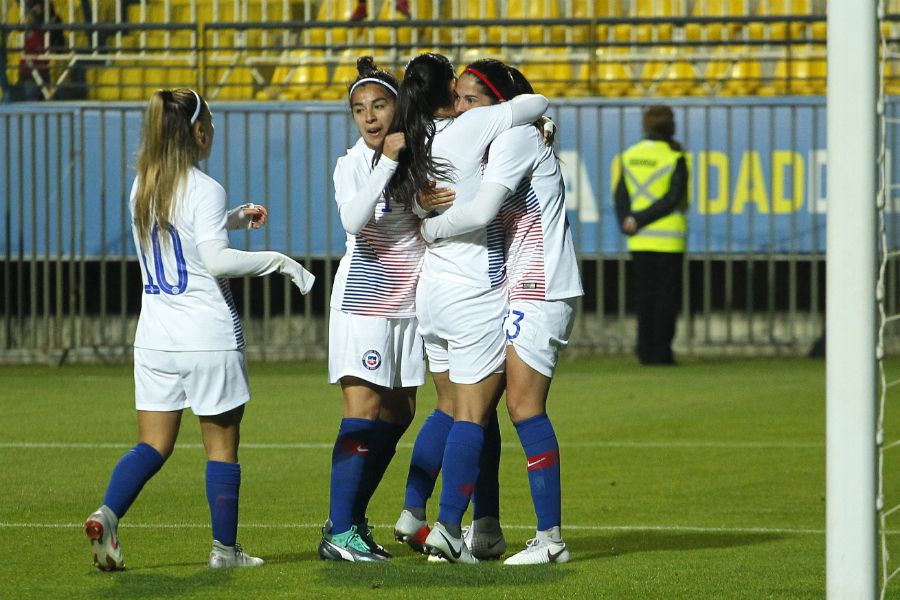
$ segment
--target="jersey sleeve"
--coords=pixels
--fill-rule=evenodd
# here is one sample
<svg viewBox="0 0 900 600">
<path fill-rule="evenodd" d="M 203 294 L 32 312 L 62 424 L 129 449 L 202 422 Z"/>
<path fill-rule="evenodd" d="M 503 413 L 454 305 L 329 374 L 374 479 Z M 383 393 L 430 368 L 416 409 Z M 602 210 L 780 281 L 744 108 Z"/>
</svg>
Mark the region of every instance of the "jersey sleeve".
<svg viewBox="0 0 900 600">
<path fill-rule="evenodd" d="M 466 139 L 459 141 L 469 147 L 476 146 L 483 152 L 487 147 L 499 134 L 513 126 L 513 113 L 510 103 L 501 103 L 494 105 L 475 108 L 467 111 L 457 118 L 463 126 L 461 133 Z"/>
<path fill-rule="evenodd" d="M 213 180 L 209 180 L 196 187 L 190 199 L 193 205 L 194 221 L 194 241 L 198 245 L 204 242 L 215 240 L 228 240 L 226 225 L 227 216 L 226 205 L 227 200 L 224 188 Z"/>
<path fill-rule="evenodd" d="M 526 125 L 513 128 L 500 134 L 490 146 L 487 165 L 483 177 L 483 181 L 502 185 L 511 191 L 516 189 L 523 179 L 530 176 L 534 169 L 535 156 L 538 156 L 536 142 L 539 136 L 536 128 L 531 125 Z"/>
<path fill-rule="evenodd" d="M 397 162 L 382 155 L 381 159 L 370 173 L 365 173 L 356 160 L 351 167 L 349 157 L 343 157 L 337 163 L 334 174 L 335 194 L 341 221 L 346 232 L 356 235 L 373 217 L 376 205 L 381 198 L 384 189 L 397 167 Z"/>
</svg>

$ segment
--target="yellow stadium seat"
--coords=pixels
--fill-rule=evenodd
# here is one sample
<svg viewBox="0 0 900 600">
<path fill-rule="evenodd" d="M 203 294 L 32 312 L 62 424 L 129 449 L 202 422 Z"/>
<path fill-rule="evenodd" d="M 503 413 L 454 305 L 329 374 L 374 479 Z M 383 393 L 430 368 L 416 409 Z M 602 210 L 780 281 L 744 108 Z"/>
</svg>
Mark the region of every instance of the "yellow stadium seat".
<svg viewBox="0 0 900 600">
<path fill-rule="evenodd" d="M 90 99 L 95 100 L 111 101 L 120 99 L 121 81 L 121 76 L 122 68 L 108 66 L 110 67 L 102 67 L 90 68 L 87 74 L 87 78 L 89 94 Z"/>
<path fill-rule="evenodd" d="M 521 65 L 522 72 L 528 79 L 537 92 L 552 97 L 570 95 L 574 86 L 574 78 L 572 64 L 570 59 L 564 50 L 548 49 L 544 52 L 541 52 L 530 60 Z"/>
<path fill-rule="evenodd" d="M 735 51 L 722 51 L 720 56 L 707 63 L 703 79 L 712 91 L 724 96 L 753 96 L 761 86 L 762 80 L 762 67 L 759 61 L 748 57 L 746 48 L 740 48 Z"/>
<path fill-rule="evenodd" d="M 695 0 L 692 12 L 692 17 L 738 17 L 747 15 L 748 0 Z M 720 41 L 739 38 L 742 27 L 736 24 L 714 23 L 707 24 L 690 24 L 686 26 L 685 31 L 686 38 L 690 41 Z"/>
<path fill-rule="evenodd" d="M 316 51 L 296 50 L 285 52 L 282 58 L 282 63 L 275 68 L 272 78 L 271 86 L 266 92 L 265 96 L 269 98 L 277 98 L 283 100 L 308 99 L 317 99 L 329 85 L 328 69 L 323 53 Z"/>
<path fill-rule="evenodd" d="M 547 19 L 556 19 L 561 17 L 557 0 L 508 0 L 504 17 L 510 19 L 528 19 L 539 23 Z M 508 41 L 512 43 L 533 42 L 565 42 L 565 28 L 560 26 L 547 27 L 543 25 L 525 26 L 510 26 L 505 29 Z"/>
<path fill-rule="evenodd" d="M 346 27 L 335 27 L 331 28 L 315 28 L 305 29 L 301 37 L 304 41 L 304 45 L 340 45 L 347 44 L 354 30 Z M 352 11 L 352 7 L 349 2 L 337 2 L 321 1 L 315 17 L 315 22 L 333 22 L 346 21 L 347 17 Z"/>
<path fill-rule="evenodd" d="M 761 16 L 797 16 L 810 15 L 812 11 L 811 0 L 759 0 L 757 14 Z M 774 22 L 768 24 L 768 34 L 765 39 L 776 40 L 782 40 L 787 39 L 789 34 L 791 39 L 802 39 L 805 34 L 806 28 L 806 23 L 792 23 L 789 27 L 787 22 Z"/>
<path fill-rule="evenodd" d="M 369 34 L 368 39 L 376 45 L 384 45 L 409 44 L 412 38 L 411 33 L 413 28 L 407 27 L 374 27 L 369 29 Z M 381 3 L 380 10 L 376 17 L 378 21 L 394 21 L 401 23 L 407 19 L 396 11 L 396 3 L 392 0 L 386 0 Z"/>
<path fill-rule="evenodd" d="M 624 54 L 616 52 L 608 52 L 601 48 L 597 50 L 596 55 L 597 60 L 596 81 L 598 95 L 606 97 L 619 97 L 635 95 L 638 91 L 635 87 L 634 77 Z"/>
<path fill-rule="evenodd" d="M 619 2 L 615 0 L 586 0 L 573 2 L 572 18 L 587 18 L 606 19 L 619 16 Z M 578 43 L 588 42 L 590 38 L 590 26 L 573 26 L 572 31 L 572 41 Z M 602 42 L 608 41 L 610 27 L 606 25 L 597 25 L 595 41 Z"/>
<path fill-rule="evenodd" d="M 648 86 L 655 95 L 666 96 L 683 96 L 694 95 L 698 93 L 698 80 L 696 71 L 692 61 L 674 49 L 663 49 L 659 60 L 647 62 L 643 68 L 641 77 L 643 86 Z"/>
<path fill-rule="evenodd" d="M 465 20 L 484 19 L 493 21 L 499 18 L 495 0 L 466 0 L 460 3 L 460 13 L 459 18 Z M 501 42 L 501 27 L 491 27 L 471 26 L 465 28 L 463 36 L 465 42 L 470 43 Z"/>
<path fill-rule="evenodd" d="M 770 85 L 766 89 L 764 93 L 778 95 L 790 94 L 811 95 L 824 95 L 826 91 L 827 70 L 825 58 L 809 55 L 780 60 L 776 64 Z"/>
<path fill-rule="evenodd" d="M 684 0 L 632 0 L 630 16 L 641 18 L 654 17 L 667 17 L 682 16 L 686 14 Z M 657 24 L 649 25 L 641 24 L 633 27 L 633 40 L 642 42 L 653 41 L 668 41 L 672 39 L 672 26 L 668 24 Z"/>
<path fill-rule="evenodd" d="M 885 64 L 884 79 L 885 93 L 892 95 L 900 95 L 900 64 L 896 61 L 892 60 L 888 60 Z"/>
</svg>

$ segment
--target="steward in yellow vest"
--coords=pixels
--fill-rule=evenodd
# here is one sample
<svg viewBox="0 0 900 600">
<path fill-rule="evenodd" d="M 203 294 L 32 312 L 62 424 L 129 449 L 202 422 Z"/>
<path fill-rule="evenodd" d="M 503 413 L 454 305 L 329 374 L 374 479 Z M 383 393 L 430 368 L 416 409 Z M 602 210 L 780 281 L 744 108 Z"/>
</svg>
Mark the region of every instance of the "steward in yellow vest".
<svg viewBox="0 0 900 600">
<path fill-rule="evenodd" d="M 643 113 L 644 139 L 626 150 L 620 157 L 620 176 L 615 189 L 615 208 L 621 231 L 627 236 L 635 277 L 638 330 L 637 341 L 637 354 L 641 364 L 676 364 L 671 347 L 681 299 L 683 261 L 686 243 L 688 199 L 687 194 L 688 171 L 685 157 L 680 145 L 673 138 L 675 130 L 674 116 L 670 108 L 663 106 L 652 106 Z"/>
</svg>

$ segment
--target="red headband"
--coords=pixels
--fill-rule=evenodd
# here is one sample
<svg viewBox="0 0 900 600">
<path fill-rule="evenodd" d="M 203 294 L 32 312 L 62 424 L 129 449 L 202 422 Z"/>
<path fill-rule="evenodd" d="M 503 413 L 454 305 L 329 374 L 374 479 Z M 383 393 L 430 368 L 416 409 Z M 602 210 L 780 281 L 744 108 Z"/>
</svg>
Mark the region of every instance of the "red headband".
<svg viewBox="0 0 900 600">
<path fill-rule="evenodd" d="M 487 77 L 478 71 L 469 67 L 468 67 L 463 71 L 471 73 L 480 79 L 495 95 L 500 102 L 505 100 L 503 96 L 495 86 L 489 81 Z"/>
</svg>

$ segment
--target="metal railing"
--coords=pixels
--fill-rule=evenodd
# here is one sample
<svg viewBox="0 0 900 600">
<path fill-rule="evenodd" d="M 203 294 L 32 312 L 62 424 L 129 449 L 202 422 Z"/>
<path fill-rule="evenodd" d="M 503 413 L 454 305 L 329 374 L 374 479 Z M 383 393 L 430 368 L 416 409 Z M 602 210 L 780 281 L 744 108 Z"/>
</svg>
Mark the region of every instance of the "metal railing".
<svg viewBox="0 0 900 600">
<path fill-rule="evenodd" d="M 692 169 L 689 253 L 676 350 L 689 353 L 804 353 L 822 332 L 824 291 L 824 102 L 820 99 L 782 98 L 775 100 L 683 100 L 674 104 L 680 139 L 686 146 Z M 0 361 L 44 361 L 114 359 L 129 353 L 142 289 L 129 231 L 126 205 L 143 104 L 54 105 L 0 108 L 0 204 L 0 314 Z M 334 206 L 331 176 L 335 161 L 358 137 L 345 104 L 230 103 L 213 105 L 217 128 L 216 145 L 205 169 L 225 186 L 232 204 L 249 201 L 267 203 L 272 215 L 269 227 L 253 236 L 239 235 L 231 241 L 244 249 L 276 249 L 298 258 L 319 277 L 313 294 L 301 298 L 279 277 L 237 280 L 233 287 L 243 317 L 251 356 L 270 359 L 324 356 L 327 342 L 327 309 L 333 275 L 345 241 Z M 633 347 L 632 283 L 627 252 L 612 214 L 611 193 L 616 155 L 640 137 L 639 102 L 555 101 L 551 112 L 560 125 L 559 151 L 567 184 L 567 206 L 587 294 L 579 305 L 572 345 L 574 351 L 623 352 Z M 900 244 L 896 195 L 888 201 L 888 238 Z M 899 274 L 895 264 L 888 273 L 888 309 L 897 311 Z M 890 152 L 890 169 L 900 169 L 897 152 Z M 888 114 L 896 119 L 900 104 L 891 101 Z"/>
</svg>

